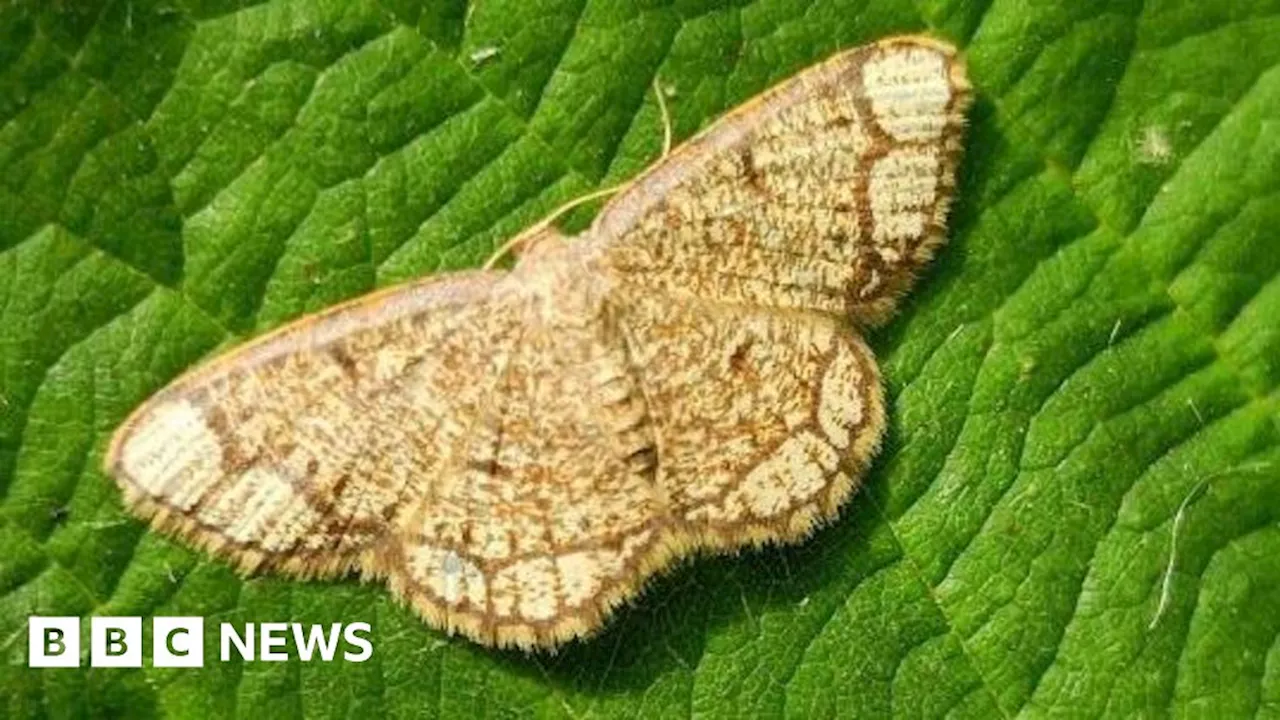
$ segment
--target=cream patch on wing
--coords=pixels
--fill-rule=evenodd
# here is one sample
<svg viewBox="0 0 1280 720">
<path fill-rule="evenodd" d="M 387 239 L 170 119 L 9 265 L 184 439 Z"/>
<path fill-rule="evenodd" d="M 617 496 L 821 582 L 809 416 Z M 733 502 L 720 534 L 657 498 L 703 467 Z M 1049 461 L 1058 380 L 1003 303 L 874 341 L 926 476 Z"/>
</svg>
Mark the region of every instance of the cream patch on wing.
<svg viewBox="0 0 1280 720">
<path fill-rule="evenodd" d="M 864 91 L 870 100 L 877 124 L 898 141 L 927 141 L 939 138 L 947 124 L 946 109 L 952 98 L 952 88 L 948 75 L 947 58 L 935 49 L 917 46 L 892 46 L 867 60 L 862 69 Z"/>
<path fill-rule="evenodd" d="M 570 607 L 579 607 L 591 600 L 598 594 L 607 579 L 620 575 L 622 570 L 617 553 L 605 550 L 572 553 L 558 557 L 556 561 L 557 570 L 560 574 L 564 603 Z"/>
<path fill-rule="evenodd" d="M 318 516 L 289 479 L 272 468 L 255 466 L 248 469 L 219 496 L 199 509 L 197 516 L 205 523 L 222 527 L 227 538 L 238 543 L 254 543 L 267 550 L 278 551 L 287 549 L 310 531 Z"/>
<path fill-rule="evenodd" d="M 874 221 L 874 240 L 883 255 L 889 253 L 884 259 L 888 262 L 902 261 L 893 248 L 898 242 L 919 237 L 924 234 L 937 194 L 939 159 L 937 153 L 908 146 L 896 149 L 877 161 L 872 169 L 869 185 L 870 204 Z"/>
<path fill-rule="evenodd" d="M 810 431 L 803 431 L 789 438 L 747 474 L 740 485 L 731 495 L 739 495 L 741 504 L 757 517 L 766 518 L 778 515 L 814 496 L 828 484 L 828 479 L 838 465 L 839 456 L 832 446 Z"/>
<path fill-rule="evenodd" d="M 529 621 L 547 621 L 557 614 L 557 595 L 558 577 L 554 562 L 549 557 L 537 557 L 511 564 L 496 573 L 493 584 L 493 600 L 494 612 L 499 616 L 508 616 L 516 614 Z"/>
<path fill-rule="evenodd" d="M 201 411 L 184 398 L 158 405 L 137 424 L 122 445 L 120 459 L 121 468 L 134 484 L 153 496 L 162 496 L 172 489 L 169 503 L 184 511 L 193 507 L 216 481 L 220 474 L 217 470 L 221 457 L 221 443 L 216 434 L 205 420 Z"/>
<path fill-rule="evenodd" d="M 834 447 L 842 451 L 849 446 L 853 430 L 862 420 L 864 412 L 861 381 L 861 371 L 851 347 L 841 345 L 822 379 L 817 417 L 819 425 Z"/>
</svg>

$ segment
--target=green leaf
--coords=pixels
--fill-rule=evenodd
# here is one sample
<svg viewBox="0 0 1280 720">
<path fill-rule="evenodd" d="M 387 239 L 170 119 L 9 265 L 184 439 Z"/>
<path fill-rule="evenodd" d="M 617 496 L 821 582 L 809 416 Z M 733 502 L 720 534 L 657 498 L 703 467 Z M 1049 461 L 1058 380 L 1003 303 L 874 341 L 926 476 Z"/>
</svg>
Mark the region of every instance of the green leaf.
<svg viewBox="0 0 1280 720">
<path fill-rule="evenodd" d="M 13 717 L 126 715 L 195 717 L 544 716 L 1147 716 L 1280 717 L 1280 66 L 1280 3 L 1275 0 L 1024 2 L 1020 0 L 537 0 L 357 0 L 138 0 L 108 3 L 9 3 L 0 10 L 0 640 L 0 714 Z M 671 87 L 675 134 L 685 138 L 732 106 L 840 48 L 908 30 L 933 32 L 963 46 L 978 93 L 949 243 L 896 321 L 872 338 L 891 396 L 889 438 L 866 485 L 839 521 L 801 546 L 696 561 L 662 578 L 599 637 L 553 656 L 488 651 L 433 632 L 376 586 L 237 577 L 224 565 L 151 533 L 122 510 L 118 490 L 99 468 L 107 437 L 130 409 L 213 349 L 380 285 L 479 263 L 494 246 L 565 200 L 633 175 L 657 156 L 662 129 L 650 82 Z M 217 622 L 371 622 L 374 654 L 367 663 L 218 663 L 217 631 L 207 633 L 205 669 L 139 669 L 27 669 L 29 615 L 200 615 Z"/>
</svg>

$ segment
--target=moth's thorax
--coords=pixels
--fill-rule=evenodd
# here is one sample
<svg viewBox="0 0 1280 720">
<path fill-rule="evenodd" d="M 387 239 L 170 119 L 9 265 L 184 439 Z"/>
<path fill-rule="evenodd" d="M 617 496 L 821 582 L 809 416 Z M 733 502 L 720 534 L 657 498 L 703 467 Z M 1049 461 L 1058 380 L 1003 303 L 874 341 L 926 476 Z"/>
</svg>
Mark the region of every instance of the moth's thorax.
<svg viewBox="0 0 1280 720">
<path fill-rule="evenodd" d="M 597 317 L 603 310 L 604 303 L 614 284 L 612 277 L 603 271 L 600 250 L 585 237 L 566 238 L 553 232 L 539 235 L 520 258 L 506 280 L 516 284 L 519 292 L 531 296 L 541 318 L 550 319 L 575 317 L 585 320 Z"/>
</svg>

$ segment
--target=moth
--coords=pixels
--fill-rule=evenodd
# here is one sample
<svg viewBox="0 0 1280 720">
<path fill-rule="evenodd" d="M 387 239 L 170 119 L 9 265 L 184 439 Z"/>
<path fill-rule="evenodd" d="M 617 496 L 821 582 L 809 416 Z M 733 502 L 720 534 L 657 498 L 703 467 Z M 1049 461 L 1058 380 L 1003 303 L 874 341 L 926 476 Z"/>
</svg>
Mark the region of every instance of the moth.
<svg viewBox="0 0 1280 720">
<path fill-rule="evenodd" d="M 654 575 L 691 553 L 799 541 L 836 515 L 862 478 L 882 436 L 885 410 L 876 361 L 859 332 L 884 322 L 943 240 L 970 88 L 954 47 L 926 36 L 901 36 L 845 51 L 759 95 L 664 157 L 612 197 L 587 231 L 569 239 L 549 224 L 536 225 L 515 243 L 525 249 L 511 270 L 481 270 L 432 276 L 375 293 L 309 316 L 204 363 L 151 397 L 117 430 L 104 461 L 132 512 L 161 529 L 250 571 L 269 570 L 307 579 L 355 574 L 384 583 L 434 627 L 489 645 L 549 648 L 596 631 Z"/>
</svg>

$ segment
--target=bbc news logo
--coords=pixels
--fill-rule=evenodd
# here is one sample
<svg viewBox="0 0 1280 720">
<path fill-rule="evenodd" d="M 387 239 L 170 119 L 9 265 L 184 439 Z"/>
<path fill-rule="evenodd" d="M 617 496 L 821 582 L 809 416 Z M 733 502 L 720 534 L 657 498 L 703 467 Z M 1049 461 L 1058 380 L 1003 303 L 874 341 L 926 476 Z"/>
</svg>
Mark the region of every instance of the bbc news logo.
<svg viewBox="0 0 1280 720">
<path fill-rule="evenodd" d="M 219 624 L 219 661 L 226 662 L 233 660 L 279 662 L 296 658 L 305 662 L 316 660 L 330 662 L 339 657 L 348 662 L 364 662 L 372 656 L 373 648 L 368 636 L 371 630 L 369 623 L 357 622 L 352 624 L 306 625 L 295 623 L 247 623 L 241 628 L 229 623 Z M 143 623 L 141 617 L 94 617 L 90 619 L 89 661 L 90 667 L 143 667 Z M 204 619 L 200 617 L 154 617 L 151 624 L 152 664 L 156 667 L 196 668 L 204 666 Z M 77 617 L 52 617 L 30 616 L 29 621 L 29 642 L 28 665 L 32 667 L 79 667 L 81 663 L 81 619 Z"/>
</svg>

